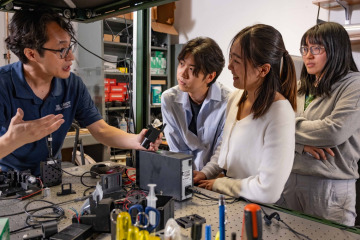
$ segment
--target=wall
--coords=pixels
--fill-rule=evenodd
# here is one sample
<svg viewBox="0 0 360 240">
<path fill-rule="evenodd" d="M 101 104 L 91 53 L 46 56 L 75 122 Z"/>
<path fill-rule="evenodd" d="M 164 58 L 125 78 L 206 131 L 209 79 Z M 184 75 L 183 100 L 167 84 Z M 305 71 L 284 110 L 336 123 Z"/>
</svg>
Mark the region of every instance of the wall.
<svg viewBox="0 0 360 240">
<path fill-rule="evenodd" d="M 7 27 L 6 22 L 6 13 L 4 12 L 0 12 L 0 66 L 4 66 L 4 65 L 8 64 L 7 58 L 6 60 L 3 55 L 7 53 L 6 45 L 4 41 L 6 37 L 6 31 Z M 11 63 L 18 61 L 18 59 L 15 55 L 10 52 L 11 56 L 10 59 Z M 9 12 L 8 17 L 9 21 L 10 21 L 13 14 Z"/>
<path fill-rule="evenodd" d="M 299 56 L 299 46 L 302 35 L 311 27 L 316 24 L 318 9 L 316 5 L 312 4 L 312 0 L 258 0 L 254 1 L 234 0 L 181 0 L 176 2 L 175 19 L 175 27 L 179 33 L 178 39 L 173 39 L 173 43 L 184 43 L 193 38 L 199 36 L 207 36 L 216 40 L 227 58 L 229 51 L 229 44 L 232 37 L 244 27 L 258 23 L 262 23 L 272 25 L 281 32 L 287 49 L 290 54 Z M 343 8 L 339 8 L 329 11 L 325 9 L 321 8 L 319 18 L 325 21 L 333 21 L 344 24 L 345 20 L 345 14 Z M 232 75 L 226 67 L 218 80 L 232 88 Z M 360 23 L 360 4 L 352 7 L 351 24 Z M 358 67 L 360 68 L 360 44 L 353 45 L 354 57 Z M 228 61 L 225 62 L 227 67 Z"/>
<path fill-rule="evenodd" d="M 181 0 L 176 2 L 175 19 L 175 26 L 179 33 L 178 37 L 172 39 L 172 43 L 186 43 L 188 40 L 198 36 L 207 36 L 215 39 L 223 50 L 225 57 L 229 52 L 229 43 L 233 36 L 244 27 L 258 23 L 263 23 L 271 25 L 278 29 L 282 33 L 286 47 L 290 54 L 299 56 L 299 44 L 302 34 L 316 23 L 318 8 L 316 5 L 312 4 L 312 0 L 258 0 L 254 1 L 234 0 Z M 345 20 L 345 14 L 343 8 L 338 8 L 330 11 L 320 8 L 320 19 L 327 21 L 334 21 L 343 24 Z M 6 34 L 6 20 L 4 12 L 0 12 L 0 66 L 7 64 L 7 61 L 1 56 L 7 51 L 4 42 Z M 351 24 L 360 23 L 360 5 L 351 6 Z M 232 88 L 232 76 L 228 70 L 225 68 L 218 80 Z M 360 69 L 360 44 L 353 45 L 355 61 Z M 11 54 L 11 62 L 17 61 L 16 55 Z"/>
</svg>

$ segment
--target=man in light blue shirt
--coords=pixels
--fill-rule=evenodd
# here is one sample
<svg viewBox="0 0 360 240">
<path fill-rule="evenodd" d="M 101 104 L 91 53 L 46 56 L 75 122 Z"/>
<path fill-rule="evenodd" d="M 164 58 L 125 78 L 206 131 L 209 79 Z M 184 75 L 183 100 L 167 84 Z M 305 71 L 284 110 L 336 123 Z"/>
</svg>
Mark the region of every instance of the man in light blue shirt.
<svg viewBox="0 0 360 240">
<path fill-rule="evenodd" d="M 179 62 L 177 70 L 177 77 L 178 85 L 165 91 L 162 95 L 161 105 L 163 121 L 167 125 L 164 131 L 167 142 L 171 151 L 184 153 L 193 154 L 195 169 L 200 171 L 207 162 L 208 162 L 218 146 L 220 146 L 221 138 L 225 120 L 225 113 L 228 96 L 230 90 L 216 81 L 224 66 L 225 61 L 221 50 L 217 43 L 211 38 L 199 37 L 188 42 L 183 48 L 178 57 Z"/>
</svg>

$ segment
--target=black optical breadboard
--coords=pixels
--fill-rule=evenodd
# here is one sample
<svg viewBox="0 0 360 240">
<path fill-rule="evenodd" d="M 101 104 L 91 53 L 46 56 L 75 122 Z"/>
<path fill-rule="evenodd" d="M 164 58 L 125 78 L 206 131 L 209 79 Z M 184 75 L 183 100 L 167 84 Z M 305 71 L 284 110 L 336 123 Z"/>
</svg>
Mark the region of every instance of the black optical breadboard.
<svg viewBox="0 0 360 240">
<path fill-rule="evenodd" d="M 49 187 L 58 185 L 62 183 L 62 178 L 61 161 L 59 160 L 48 160 L 50 161 L 45 161 L 40 163 L 41 172 L 41 176 L 42 182 L 45 187 Z"/>
<path fill-rule="evenodd" d="M 60 232 L 50 237 L 50 240 L 84 240 L 89 238 L 92 234 L 92 229 L 91 231 L 92 226 L 90 225 L 80 224 L 74 223 L 72 224 Z"/>
</svg>

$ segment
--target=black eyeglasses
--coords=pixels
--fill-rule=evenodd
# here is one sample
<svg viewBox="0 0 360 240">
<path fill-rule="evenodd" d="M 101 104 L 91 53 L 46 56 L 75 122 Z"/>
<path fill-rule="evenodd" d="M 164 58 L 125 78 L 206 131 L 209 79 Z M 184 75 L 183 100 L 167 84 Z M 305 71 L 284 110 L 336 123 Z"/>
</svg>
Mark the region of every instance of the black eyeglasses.
<svg viewBox="0 0 360 240">
<path fill-rule="evenodd" d="M 73 54 L 74 53 L 77 47 L 77 46 L 76 42 L 71 42 L 70 46 L 67 48 L 56 49 L 52 49 L 41 47 L 41 49 L 55 52 L 59 52 L 60 54 L 60 58 L 63 59 L 67 57 L 69 53 L 70 49 L 71 50 Z"/>
<path fill-rule="evenodd" d="M 318 55 L 322 53 L 323 53 L 322 49 L 326 49 L 322 46 L 311 46 L 310 48 L 305 46 L 301 46 L 300 51 L 300 52 L 302 56 L 306 56 L 308 53 L 310 49 L 311 54 L 314 55 Z"/>
</svg>

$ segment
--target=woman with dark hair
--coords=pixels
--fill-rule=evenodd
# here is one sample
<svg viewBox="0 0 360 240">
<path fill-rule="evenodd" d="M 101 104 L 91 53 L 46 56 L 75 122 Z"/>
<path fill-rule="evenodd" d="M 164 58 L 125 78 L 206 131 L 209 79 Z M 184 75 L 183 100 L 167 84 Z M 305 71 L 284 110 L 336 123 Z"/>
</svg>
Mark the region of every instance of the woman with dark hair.
<svg viewBox="0 0 360 240">
<path fill-rule="evenodd" d="M 348 225 L 354 225 L 356 215 L 355 210 L 355 201 L 356 197 L 355 184 L 356 180 L 359 176 L 357 163 L 360 157 L 360 75 L 353 59 L 350 40 L 346 31 L 339 23 L 327 22 L 312 27 L 302 36 L 300 51 L 303 57 L 304 64 L 302 70 L 297 99 L 298 107 L 296 122 L 296 149 L 293 169 L 281 198 L 277 203 L 288 208 Z"/>
<path fill-rule="evenodd" d="M 291 171 L 293 162 L 295 143 L 294 135 L 295 131 L 296 85 L 295 68 L 292 60 L 285 48 L 281 34 L 274 27 L 258 24 L 244 29 L 235 36 L 231 42 L 230 56 L 228 68 L 233 74 L 234 86 L 239 89 L 230 96 L 227 106 L 226 119 L 221 146 L 216 151 L 210 162 L 200 172 L 194 171 L 194 183 L 198 183 L 202 187 L 236 197 L 244 197 L 251 200 L 266 203 L 273 203 L 278 200 Z M 226 177 L 215 179 L 222 170 L 226 170 Z"/>
</svg>

